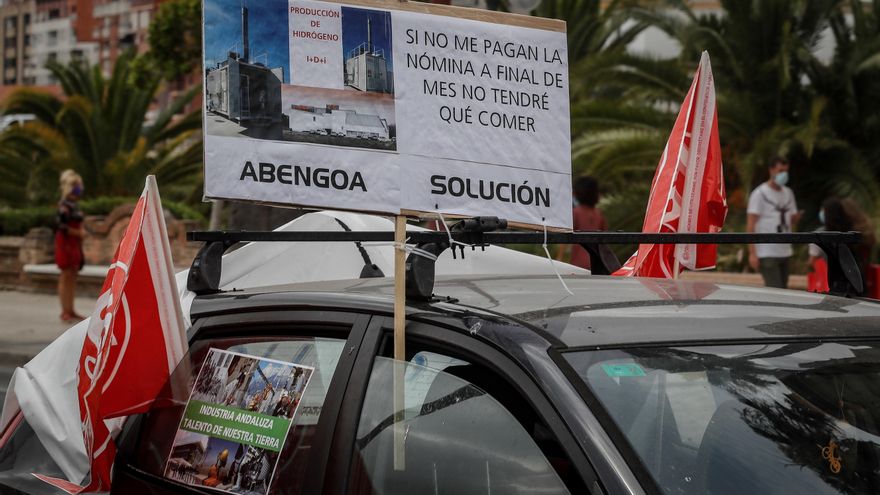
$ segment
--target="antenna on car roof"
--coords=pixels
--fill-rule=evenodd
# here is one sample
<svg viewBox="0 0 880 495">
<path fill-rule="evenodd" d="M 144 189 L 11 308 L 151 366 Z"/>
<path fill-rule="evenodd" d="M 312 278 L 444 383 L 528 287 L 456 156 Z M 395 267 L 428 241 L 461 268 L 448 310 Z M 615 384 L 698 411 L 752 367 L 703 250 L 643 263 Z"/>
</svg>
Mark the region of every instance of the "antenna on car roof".
<svg viewBox="0 0 880 495">
<path fill-rule="evenodd" d="M 619 232 L 550 232 L 545 235 L 547 244 L 579 244 L 587 250 L 591 258 L 592 273 L 596 275 L 611 274 L 621 266 L 608 245 L 620 244 L 817 244 L 825 253 L 828 260 L 829 294 L 843 296 L 856 296 L 863 292 L 864 284 L 860 270 L 850 247 L 861 242 L 861 234 L 856 232 L 762 233 L 641 233 Z M 220 292 L 219 285 L 223 253 L 236 242 L 388 242 L 394 240 L 394 231 L 194 231 L 187 234 L 187 240 L 206 242 L 192 262 L 187 282 L 187 289 L 199 295 Z M 409 242 L 436 256 L 451 246 L 449 241 L 470 245 L 472 249 L 489 245 L 522 244 L 544 244 L 545 234 L 538 232 L 497 231 L 506 229 L 507 221 L 495 217 L 477 217 L 462 220 L 453 225 L 448 232 L 430 231 L 407 232 Z M 435 261 L 427 258 L 410 255 L 407 261 L 407 297 L 416 300 L 429 300 L 433 295 Z M 464 256 L 464 246 L 460 246 L 460 254 Z M 365 263 L 372 265 L 366 257 Z"/>
</svg>

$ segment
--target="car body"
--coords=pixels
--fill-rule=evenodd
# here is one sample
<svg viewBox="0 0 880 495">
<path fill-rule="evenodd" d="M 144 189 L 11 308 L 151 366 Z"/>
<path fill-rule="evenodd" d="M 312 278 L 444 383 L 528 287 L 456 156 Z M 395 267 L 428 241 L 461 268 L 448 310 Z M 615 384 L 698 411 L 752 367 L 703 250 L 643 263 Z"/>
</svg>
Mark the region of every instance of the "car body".
<svg viewBox="0 0 880 495">
<path fill-rule="evenodd" d="M 19 126 L 36 119 L 36 116 L 33 114 L 8 114 L 0 116 L 0 131 L 3 131 L 14 126 L 19 125 Z"/>
<path fill-rule="evenodd" d="M 668 280 L 592 276 L 566 277 L 569 296 L 554 276 L 438 277 L 432 301 L 408 303 L 403 421 L 395 427 L 392 345 L 393 280 L 386 278 L 306 283 L 198 296 L 191 305 L 190 351 L 163 393 L 164 405 L 128 419 L 119 437 L 113 493 L 217 493 L 170 479 L 164 470 L 182 410 L 210 347 L 310 365 L 317 370 L 279 459 L 270 493 L 748 493 L 868 493 L 873 493 L 878 477 L 877 395 L 879 305 L 874 302 L 799 292 Z M 9 443 L 0 452 L 0 464 L 10 462 Z"/>
</svg>

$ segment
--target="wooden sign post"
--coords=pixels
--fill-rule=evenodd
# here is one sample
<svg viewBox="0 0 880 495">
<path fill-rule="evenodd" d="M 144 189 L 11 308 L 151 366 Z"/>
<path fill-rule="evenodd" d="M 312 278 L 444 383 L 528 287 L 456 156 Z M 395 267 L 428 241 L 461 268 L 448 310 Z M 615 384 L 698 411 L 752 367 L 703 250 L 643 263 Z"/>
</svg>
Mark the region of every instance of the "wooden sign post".
<svg viewBox="0 0 880 495">
<path fill-rule="evenodd" d="M 406 234 L 406 216 L 398 215 L 395 220 L 394 265 L 394 279 L 395 285 L 394 298 L 394 383 L 393 400 L 394 422 L 394 470 L 405 470 L 404 442 L 405 440 L 404 421 L 405 398 L 404 385 L 406 360 L 405 345 L 405 311 L 406 307 L 405 286 L 405 270 L 406 254 L 405 250 Z"/>
</svg>

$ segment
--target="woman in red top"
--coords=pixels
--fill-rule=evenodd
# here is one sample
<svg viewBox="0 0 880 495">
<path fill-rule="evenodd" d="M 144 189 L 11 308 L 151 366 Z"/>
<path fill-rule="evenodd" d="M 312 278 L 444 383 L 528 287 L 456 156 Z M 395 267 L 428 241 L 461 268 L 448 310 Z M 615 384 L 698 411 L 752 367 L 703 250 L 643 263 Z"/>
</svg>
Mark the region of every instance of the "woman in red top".
<svg viewBox="0 0 880 495">
<path fill-rule="evenodd" d="M 83 220 L 83 215 L 77 203 L 81 197 L 83 192 L 82 178 L 75 171 L 67 169 L 62 173 L 60 179 L 61 199 L 58 204 L 57 220 L 57 226 L 55 238 L 55 261 L 60 270 L 58 286 L 58 292 L 62 310 L 61 320 L 67 322 L 82 320 L 83 316 L 78 315 L 74 309 L 74 301 L 77 277 L 84 264 L 82 245 L 84 231 L 82 226 Z"/>
<path fill-rule="evenodd" d="M 599 190 L 597 180 L 590 176 L 581 176 L 576 179 L 573 185 L 573 194 L 578 204 L 573 209 L 573 231 L 604 231 L 608 229 L 607 222 L 601 210 L 596 207 L 599 197 Z M 570 251 L 570 264 L 587 269 L 591 268 L 589 255 L 585 249 L 579 245 L 571 245 L 563 248 L 560 254 L 559 259 L 564 261 Z"/>
</svg>

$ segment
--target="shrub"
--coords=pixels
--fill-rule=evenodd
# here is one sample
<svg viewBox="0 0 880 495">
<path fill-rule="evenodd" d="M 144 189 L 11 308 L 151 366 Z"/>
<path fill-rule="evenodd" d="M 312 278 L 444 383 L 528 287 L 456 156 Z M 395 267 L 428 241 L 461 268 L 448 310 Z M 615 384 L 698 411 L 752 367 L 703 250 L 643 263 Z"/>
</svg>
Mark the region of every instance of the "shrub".
<svg viewBox="0 0 880 495">
<path fill-rule="evenodd" d="M 32 207 L 28 208 L 12 209 L 0 211 L 0 235 L 23 235 L 33 227 L 44 226 L 50 227 L 54 225 L 55 221 L 56 209 L 51 207 Z"/>
<path fill-rule="evenodd" d="M 0 210 L 0 235 L 24 235 L 33 227 L 55 227 L 56 208 L 51 206 L 42 207 L 34 207 Z M 100 197 L 81 201 L 80 206 L 85 215 L 107 215 L 114 209 L 123 204 L 136 202 L 137 198 L 121 197 Z M 204 224 L 206 220 L 203 214 L 186 204 L 172 201 L 163 201 L 163 206 L 177 219 L 194 220 Z"/>
<path fill-rule="evenodd" d="M 138 198 L 126 197 L 107 196 L 105 197 L 101 197 L 84 199 L 79 203 L 80 207 L 85 215 L 107 215 L 115 208 L 123 204 L 136 202 Z"/>
<path fill-rule="evenodd" d="M 176 218 L 186 220 L 195 220 L 202 224 L 207 223 L 206 217 L 199 211 L 187 204 L 173 201 L 163 201 L 162 203 L 164 208 L 168 210 Z"/>
</svg>

